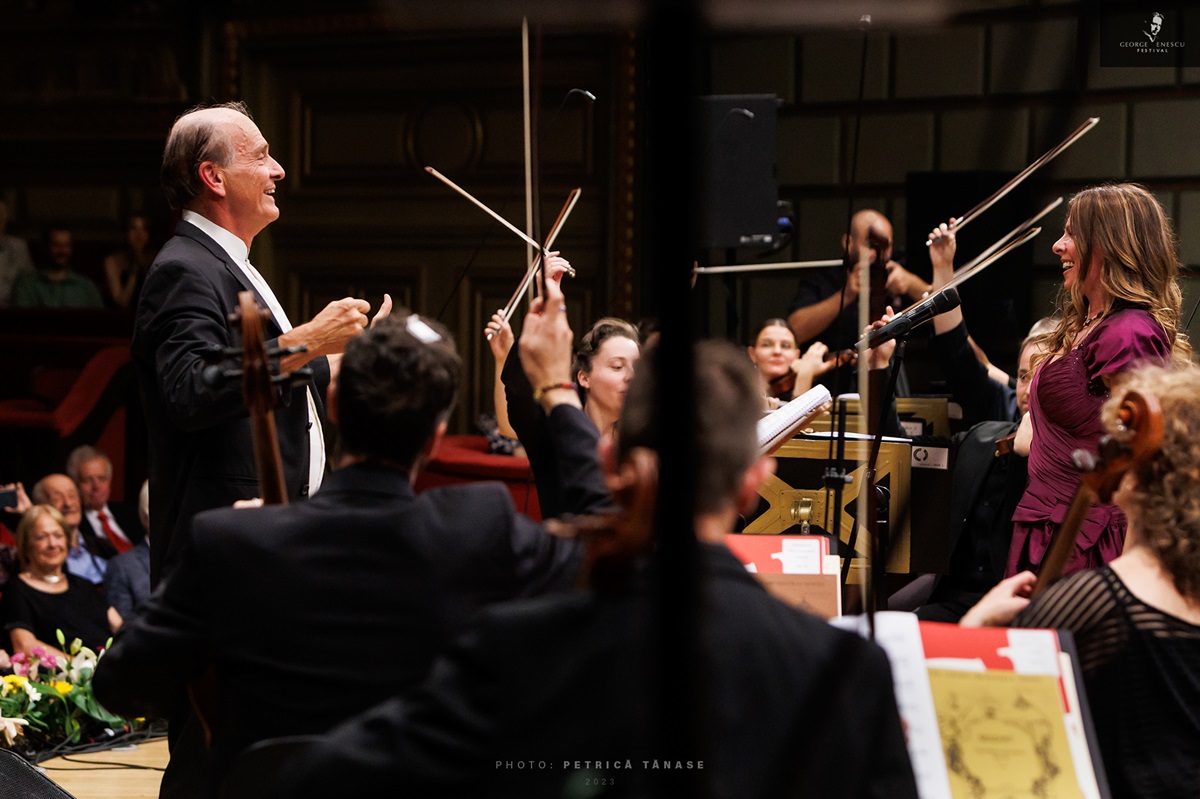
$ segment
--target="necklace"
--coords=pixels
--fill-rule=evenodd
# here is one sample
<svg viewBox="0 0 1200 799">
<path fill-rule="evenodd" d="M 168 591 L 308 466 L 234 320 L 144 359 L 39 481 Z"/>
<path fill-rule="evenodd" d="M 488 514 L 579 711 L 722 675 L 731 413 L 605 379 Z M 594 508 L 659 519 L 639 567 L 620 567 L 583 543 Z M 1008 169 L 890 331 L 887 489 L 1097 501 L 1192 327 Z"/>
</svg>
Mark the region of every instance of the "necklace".
<svg viewBox="0 0 1200 799">
<path fill-rule="evenodd" d="M 1085 328 L 1105 315 L 1106 311 L 1102 310 L 1093 315 L 1085 317 L 1085 318 L 1081 327 Z"/>
<path fill-rule="evenodd" d="M 54 575 L 34 575 L 39 579 L 45 582 L 53 584 L 60 582 L 63 578 L 63 574 L 58 574 Z"/>
</svg>

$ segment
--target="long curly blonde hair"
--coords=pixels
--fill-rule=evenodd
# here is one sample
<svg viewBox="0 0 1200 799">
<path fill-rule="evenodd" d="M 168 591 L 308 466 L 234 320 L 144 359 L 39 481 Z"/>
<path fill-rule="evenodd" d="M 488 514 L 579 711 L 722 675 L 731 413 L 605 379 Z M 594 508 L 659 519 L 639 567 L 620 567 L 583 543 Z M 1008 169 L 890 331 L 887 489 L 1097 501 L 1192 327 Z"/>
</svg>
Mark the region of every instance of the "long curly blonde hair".
<svg viewBox="0 0 1200 799">
<path fill-rule="evenodd" d="M 1156 397 L 1162 410 L 1164 437 L 1160 452 L 1133 468 L 1136 484 L 1130 493 L 1131 507 L 1127 508 L 1143 543 L 1158 560 L 1180 594 L 1193 602 L 1200 602 L 1200 368 L 1190 365 L 1178 369 L 1155 366 L 1142 367 L 1129 374 L 1102 409 L 1102 417 L 1108 430 L 1117 430 L 1117 414 L 1126 393 L 1132 391 Z"/>
<path fill-rule="evenodd" d="M 1114 298 L 1114 307 L 1133 306 L 1148 311 L 1164 330 L 1172 347 L 1172 361 L 1177 367 L 1189 363 L 1192 349 L 1186 334 L 1180 328 L 1182 297 L 1177 281 L 1180 266 L 1177 251 L 1177 242 L 1167 215 L 1155 196 L 1139 184 L 1117 184 L 1092 187 L 1075 194 L 1069 205 L 1068 224 L 1078 252 L 1077 278 L 1069 292 L 1060 288 L 1057 304 L 1061 321 L 1055 330 L 1038 338 L 1045 352 L 1034 360 L 1035 365 L 1048 356 L 1066 353 L 1083 327 L 1088 314 L 1088 304 L 1082 286 L 1093 264 L 1093 252 L 1098 256 L 1101 286 Z"/>
</svg>

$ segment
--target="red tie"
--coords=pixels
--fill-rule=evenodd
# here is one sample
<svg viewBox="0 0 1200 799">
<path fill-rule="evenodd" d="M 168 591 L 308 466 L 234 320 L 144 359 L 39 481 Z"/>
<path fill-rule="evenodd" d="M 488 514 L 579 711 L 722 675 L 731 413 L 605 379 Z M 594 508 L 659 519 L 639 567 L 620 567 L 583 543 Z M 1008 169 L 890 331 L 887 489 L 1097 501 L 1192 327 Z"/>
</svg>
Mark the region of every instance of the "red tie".
<svg viewBox="0 0 1200 799">
<path fill-rule="evenodd" d="M 120 554 L 132 548 L 132 543 L 125 537 L 114 529 L 110 523 L 106 513 L 100 509 L 97 513 L 101 526 L 105 535 Z"/>
</svg>

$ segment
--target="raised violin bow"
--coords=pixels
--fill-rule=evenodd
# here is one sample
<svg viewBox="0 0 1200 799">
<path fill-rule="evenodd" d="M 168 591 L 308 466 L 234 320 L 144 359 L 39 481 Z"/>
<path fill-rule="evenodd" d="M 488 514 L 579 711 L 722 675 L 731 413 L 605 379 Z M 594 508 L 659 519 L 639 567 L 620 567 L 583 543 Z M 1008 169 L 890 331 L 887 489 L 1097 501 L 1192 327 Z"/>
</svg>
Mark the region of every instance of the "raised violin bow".
<svg viewBox="0 0 1200 799">
<path fill-rule="evenodd" d="M 1100 117 L 1092 117 L 1056 146 L 1042 155 L 994 193 L 961 216 L 950 227 L 950 231 L 957 231 L 972 221 L 1013 190 L 1033 173 L 1062 153 L 1098 124 Z M 931 243 L 927 239 L 926 247 Z"/>
<path fill-rule="evenodd" d="M 533 260 L 519 285 L 501 312 L 503 321 L 508 322 L 515 310 L 520 298 L 526 291 L 532 280 L 536 277 L 540 270 L 543 258 L 538 254 Z M 550 230 L 543 248 L 548 253 L 553 245 L 561 228 L 573 209 L 581 193 L 581 188 L 575 188 L 570 193 L 567 200 Z M 489 331 L 486 336 L 490 340 L 494 335 Z M 569 274 L 574 274 L 573 269 Z"/>
</svg>

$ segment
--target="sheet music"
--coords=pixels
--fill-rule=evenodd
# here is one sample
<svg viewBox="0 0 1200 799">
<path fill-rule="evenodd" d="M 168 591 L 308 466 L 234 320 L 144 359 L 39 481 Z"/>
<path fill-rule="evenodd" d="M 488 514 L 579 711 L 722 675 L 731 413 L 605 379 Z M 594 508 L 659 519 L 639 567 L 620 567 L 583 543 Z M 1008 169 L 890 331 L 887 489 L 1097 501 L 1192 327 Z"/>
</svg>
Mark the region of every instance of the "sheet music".
<svg viewBox="0 0 1200 799">
<path fill-rule="evenodd" d="M 823 406 L 831 401 L 831 396 L 827 387 L 818 385 L 774 411 L 763 417 L 757 424 L 757 437 L 760 451 L 767 452 L 796 426 L 816 414 Z"/>
</svg>

